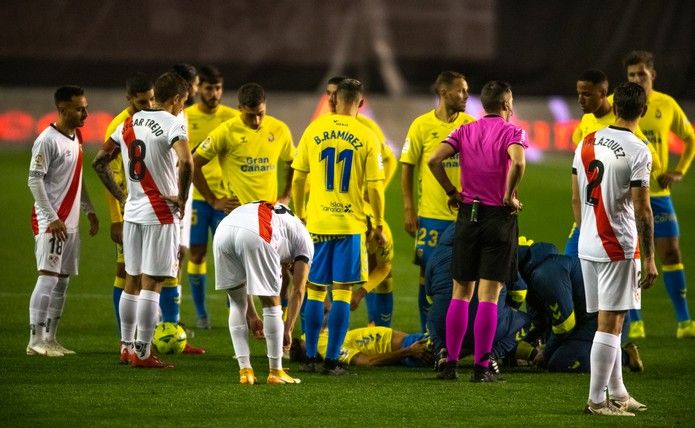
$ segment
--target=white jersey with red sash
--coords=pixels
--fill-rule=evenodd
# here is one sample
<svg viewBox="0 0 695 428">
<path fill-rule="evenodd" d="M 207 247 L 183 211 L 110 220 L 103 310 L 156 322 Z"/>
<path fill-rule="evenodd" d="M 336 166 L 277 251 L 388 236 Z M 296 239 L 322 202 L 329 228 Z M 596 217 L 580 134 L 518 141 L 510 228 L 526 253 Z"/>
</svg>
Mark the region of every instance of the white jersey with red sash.
<svg viewBox="0 0 695 428">
<path fill-rule="evenodd" d="M 124 220 L 135 224 L 167 224 L 178 223 L 178 216 L 174 214 L 175 206 L 162 198 L 163 195 L 170 196 L 178 195 L 177 157 L 171 146 L 179 140 L 187 140 L 185 128 L 180 119 L 165 111 L 144 110 L 136 113 L 116 129 L 111 138 L 119 144 L 122 154 L 128 189 L 128 196 L 124 210 Z"/>
<path fill-rule="evenodd" d="M 578 146 L 575 153 L 573 164 L 573 173 L 577 175 L 581 205 L 581 225 L 579 241 L 579 257 L 586 260 L 604 262 L 634 259 L 639 259 L 639 244 L 631 192 L 631 187 L 643 187 L 648 188 L 652 161 L 651 155 L 646 144 L 627 129 L 610 126 L 586 136 Z"/>
<path fill-rule="evenodd" d="M 31 175 L 43 177 L 46 193 L 55 213 L 42 211 L 35 202 L 32 212 L 32 228 L 35 235 L 46 231 L 49 223 L 56 220 L 55 215 L 65 224 L 68 233 L 78 232 L 81 195 L 83 154 L 82 149 L 82 139 L 80 131 L 76 129 L 75 135 L 71 137 L 64 135 L 52 123 L 38 136 L 33 145 L 30 171 Z"/>
</svg>

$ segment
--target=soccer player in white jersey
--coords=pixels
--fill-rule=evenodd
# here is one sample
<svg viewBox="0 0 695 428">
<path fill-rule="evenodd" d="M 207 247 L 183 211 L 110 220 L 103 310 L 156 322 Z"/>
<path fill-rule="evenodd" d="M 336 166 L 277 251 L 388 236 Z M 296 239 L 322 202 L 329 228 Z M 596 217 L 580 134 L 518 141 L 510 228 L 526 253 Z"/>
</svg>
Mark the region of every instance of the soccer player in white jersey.
<svg viewBox="0 0 695 428">
<path fill-rule="evenodd" d="M 303 300 L 305 283 L 308 277 L 309 265 L 314 253 L 313 242 L 305 226 L 285 205 L 259 201 L 246 204 L 237 208 L 221 221 L 215 232 L 213 243 L 217 290 L 226 290 L 230 300 L 229 329 L 240 370 L 240 384 L 255 384 L 256 380 L 250 361 L 247 316 L 249 305 L 248 296 L 259 296 L 263 306 L 263 332 L 266 340 L 270 369 L 267 380 L 268 384 L 289 384 L 300 383 L 299 379 L 290 376 L 282 369 L 283 339 L 286 349 L 290 349 L 292 332 Z M 281 265 L 289 263 L 293 265 L 293 289 L 289 300 L 285 324 L 283 325 L 280 293 L 282 284 Z"/>
<path fill-rule="evenodd" d="M 174 366 L 161 362 L 150 350 L 150 344 L 159 312 L 159 294 L 164 280 L 177 277 L 180 230 L 178 221 L 183 214 L 190 187 L 192 160 L 183 123 L 177 116 L 183 108 L 188 94 L 188 83 L 174 73 L 168 72 L 159 77 L 155 84 L 155 109 L 137 112 L 118 127 L 96 156 L 93 166 L 109 191 L 119 200 L 123 201 L 124 194 L 114 181 L 108 163 L 112 156 L 120 149 L 126 173 L 128 193 L 125 203 L 123 236 L 125 265 L 127 274 L 125 288 L 120 301 L 121 331 L 121 361 L 128 360 L 134 367 L 165 368 Z M 135 328 L 138 336 L 135 342 Z"/>
<path fill-rule="evenodd" d="M 621 332 L 626 311 L 640 308 L 641 288 L 649 288 L 658 276 L 655 263 L 653 218 L 649 198 L 649 186 L 652 158 L 649 150 L 644 142 L 634 135 L 639 119 L 646 113 L 646 93 L 637 83 L 623 83 L 615 88 L 614 97 L 615 124 L 587 135 L 577 147 L 572 167 L 572 204 L 575 221 L 580 230 L 578 249 L 585 289 L 587 312 L 598 312 L 598 327 L 594 337 L 590 358 L 590 391 L 585 413 L 612 416 L 634 416 L 634 411 L 644 411 L 647 407 L 630 396 L 622 380 Z M 640 242 L 644 272 L 640 279 Z"/>
<path fill-rule="evenodd" d="M 46 128 L 34 142 L 29 172 L 28 184 L 35 201 L 32 216 L 32 226 L 35 239 L 35 253 L 37 261 L 38 278 L 31 296 L 29 308 L 30 322 L 30 340 L 25 352 L 29 355 L 38 355 L 56 357 L 75 353 L 56 342 L 56 332 L 63 310 L 70 275 L 78 274 L 79 247 L 80 243 L 78 230 L 80 204 L 87 215 L 90 223 L 90 235 L 94 236 L 98 230 L 98 221 L 86 190 L 82 185 L 82 169 L 83 159 L 81 134 L 78 128 L 82 127 L 87 116 L 87 100 L 81 87 L 65 86 L 57 89 L 54 99 L 58 112 L 58 120 Z"/>
</svg>

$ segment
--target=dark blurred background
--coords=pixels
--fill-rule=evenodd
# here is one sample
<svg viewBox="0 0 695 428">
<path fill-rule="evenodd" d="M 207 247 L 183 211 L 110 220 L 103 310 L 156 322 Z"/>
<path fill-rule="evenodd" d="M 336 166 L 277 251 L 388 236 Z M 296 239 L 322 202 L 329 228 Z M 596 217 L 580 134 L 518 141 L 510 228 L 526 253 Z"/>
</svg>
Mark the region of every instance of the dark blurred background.
<svg viewBox="0 0 695 428">
<path fill-rule="evenodd" d="M 559 1 L 487 0 L 305 0 L 301 1 L 181 0 L 42 0 L 28 1 L 4 0 L 0 12 L 0 86 L 56 86 L 70 81 L 93 87 L 122 87 L 125 76 L 137 70 L 158 74 L 176 62 L 219 65 L 230 88 L 252 79 L 275 91 L 312 91 L 322 86 L 326 76 L 338 73 L 353 75 L 367 82 L 370 92 L 394 95 L 425 93 L 438 72 L 449 68 L 465 73 L 474 92 L 486 81 L 494 78 L 509 80 L 518 95 L 575 95 L 575 78 L 585 69 L 594 67 L 604 70 L 614 84 L 626 78 L 620 61 L 631 49 L 645 49 L 656 53 L 657 88 L 678 98 L 695 99 L 695 2 L 686 0 Z"/>
</svg>

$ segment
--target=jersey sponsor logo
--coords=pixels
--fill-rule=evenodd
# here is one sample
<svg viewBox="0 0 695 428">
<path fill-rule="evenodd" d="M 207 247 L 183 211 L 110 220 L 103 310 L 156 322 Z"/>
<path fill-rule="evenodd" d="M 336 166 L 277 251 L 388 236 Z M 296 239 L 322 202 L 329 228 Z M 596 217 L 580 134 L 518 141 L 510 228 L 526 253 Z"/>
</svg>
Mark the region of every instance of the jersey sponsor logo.
<svg viewBox="0 0 695 428">
<path fill-rule="evenodd" d="M 245 163 L 240 166 L 241 172 L 268 172 L 276 170 L 276 166 L 270 163 L 270 158 L 266 157 L 246 157 L 244 161 Z"/>
<path fill-rule="evenodd" d="M 352 204 L 345 204 L 336 201 L 332 201 L 327 205 L 321 205 L 320 207 L 322 211 L 332 213 L 353 213 Z"/>
</svg>

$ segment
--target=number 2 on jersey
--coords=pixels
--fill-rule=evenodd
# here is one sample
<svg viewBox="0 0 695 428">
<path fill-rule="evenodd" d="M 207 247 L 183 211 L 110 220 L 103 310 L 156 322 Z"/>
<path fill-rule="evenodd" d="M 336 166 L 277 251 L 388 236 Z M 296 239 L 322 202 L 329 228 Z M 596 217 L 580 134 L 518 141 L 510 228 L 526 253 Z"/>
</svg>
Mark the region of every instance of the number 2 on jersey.
<svg viewBox="0 0 695 428">
<path fill-rule="evenodd" d="M 600 160 L 594 159 L 589 164 L 587 171 L 587 177 L 589 180 L 586 189 L 586 205 L 594 206 L 598 204 L 600 193 L 600 189 L 597 187 L 601 184 L 604 172 L 604 165 Z"/>
<path fill-rule="evenodd" d="M 342 167 L 340 181 L 340 192 L 344 193 L 348 192 L 352 165 L 353 151 L 348 149 L 340 151 L 336 160 L 336 149 L 332 147 L 328 147 L 321 151 L 320 156 L 320 161 L 326 160 L 326 170 L 325 174 L 326 190 L 333 191 L 335 186 L 335 165 L 342 162 Z"/>
<path fill-rule="evenodd" d="M 128 168 L 129 176 L 132 181 L 140 182 L 145 177 L 146 167 L 144 160 L 146 151 L 146 147 L 143 141 L 135 139 L 129 148 L 129 163 Z"/>
</svg>

